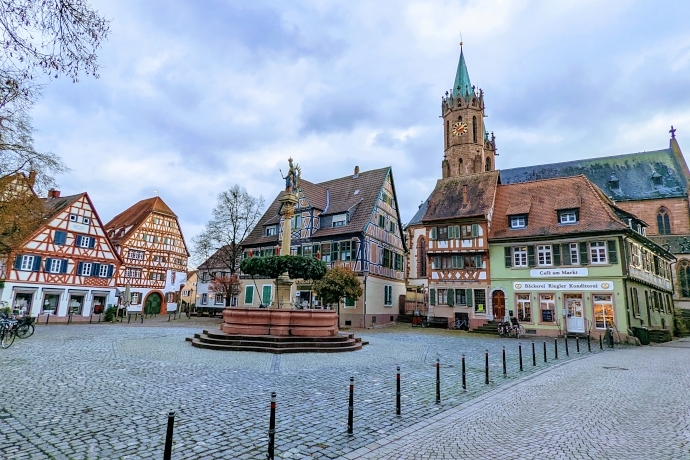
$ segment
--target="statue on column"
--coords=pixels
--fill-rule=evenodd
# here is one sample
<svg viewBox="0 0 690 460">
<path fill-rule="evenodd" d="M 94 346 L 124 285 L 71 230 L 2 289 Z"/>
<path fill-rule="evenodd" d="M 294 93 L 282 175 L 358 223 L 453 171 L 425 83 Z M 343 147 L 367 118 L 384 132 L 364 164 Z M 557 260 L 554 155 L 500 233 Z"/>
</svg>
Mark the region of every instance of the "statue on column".
<svg viewBox="0 0 690 460">
<path fill-rule="evenodd" d="M 293 164 L 293 159 L 289 157 L 289 168 L 286 176 L 282 176 L 282 169 L 281 172 L 281 176 L 285 181 L 285 191 L 288 193 L 296 193 L 298 186 L 299 180 L 301 176 L 301 167 L 297 164 Z"/>
</svg>

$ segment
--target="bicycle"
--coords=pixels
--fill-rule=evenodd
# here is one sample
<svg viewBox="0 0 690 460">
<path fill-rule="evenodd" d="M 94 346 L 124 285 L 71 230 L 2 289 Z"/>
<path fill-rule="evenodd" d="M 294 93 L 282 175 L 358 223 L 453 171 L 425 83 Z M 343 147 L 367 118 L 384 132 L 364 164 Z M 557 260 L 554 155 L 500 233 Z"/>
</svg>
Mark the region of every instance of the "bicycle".
<svg viewBox="0 0 690 460">
<path fill-rule="evenodd" d="M 6 349 L 10 347 L 13 343 L 15 339 L 16 334 L 16 330 L 17 320 L 12 319 L 8 318 L 0 319 L 0 348 Z"/>
<path fill-rule="evenodd" d="M 498 333 L 500 337 L 509 337 L 511 333 L 512 329 L 511 324 L 508 322 L 499 322 L 498 327 Z"/>
<path fill-rule="evenodd" d="M 28 316 L 26 316 L 20 319 L 19 319 L 17 324 L 15 333 L 17 337 L 21 339 L 25 339 L 33 335 L 35 331 L 35 325 L 34 327 L 35 318 Z"/>
<path fill-rule="evenodd" d="M 465 330 L 465 331 L 469 330 L 469 325 L 466 319 L 456 319 L 455 322 L 449 323 L 449 329 L 454 330 Z"/>
</svg>

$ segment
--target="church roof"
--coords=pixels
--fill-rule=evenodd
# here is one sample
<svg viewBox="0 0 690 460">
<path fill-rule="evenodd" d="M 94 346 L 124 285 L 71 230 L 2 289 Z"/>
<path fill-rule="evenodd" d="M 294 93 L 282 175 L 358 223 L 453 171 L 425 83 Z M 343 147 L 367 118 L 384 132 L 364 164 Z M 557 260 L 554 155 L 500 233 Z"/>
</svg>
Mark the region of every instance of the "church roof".
<svg viewBox="0 0 690 460">
<path fill-rule="evenodd" d="M 459 60 L 452 92 L 452 96 L 455 100 L 459 95 L 465 98 L 467 94 L 474 96 L 474 90 L 473 90 L 463 52 L 461 48 L 461 52 Z"/>
<path fill-rule="evenodd" d="M 427 208 L 421 222 L 431 222 L 440 220 L 473 217 L 485 217 L 490 213 L 493 206 L 497 185 L 499 181 L 499 171 L 492 171 L 462 176 L 452 177 L 438 180 L 435 188 L 428 199 Z M 466 186 L 467 199 L 463 204 L 463 195 Z"/>
<path fill-rule="evenodd" d="M 672 145 L 668 149 L 605 157 L 501 170 L 501 181 L 504 185 L 538 180 L 583 175 L 595 184 L 608 196 L 617 201 L 627 201 L 679 197 L 686 197 L 688 184 L 687 167 L 675 140 L 672 140 Z"/>
</svg>

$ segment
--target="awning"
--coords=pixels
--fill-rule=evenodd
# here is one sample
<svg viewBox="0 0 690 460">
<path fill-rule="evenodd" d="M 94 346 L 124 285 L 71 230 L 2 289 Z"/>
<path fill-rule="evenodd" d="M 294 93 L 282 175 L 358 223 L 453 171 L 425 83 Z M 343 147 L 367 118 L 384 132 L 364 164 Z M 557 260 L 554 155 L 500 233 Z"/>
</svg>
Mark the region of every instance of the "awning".
<svg viewBox="0 0 690 460">
<path fill-rule="evenodd" d="M 71 289 L 67 291 L 70 294 L 87 295 L 89 291 L 85 290 L 75 290 Z"/>
<path fill-rule="evenodd" d="M 92 293 L 93 296 L 106 296 L 106 297 L 110 296 L 110 292 L 108 291 L 95 291 L 96 290 L 92 291 Z"/>
<path fill-rule="evenodd" d="M 56 294 L 61 295 L 64 293 L 65 289 L 48 288 L 44 288 L 43 291 L 44 294 Z"/>
<path fill-rule="evenodd" d="M 13 292 L 18 293 L 23 293 L 32 294 L 36 292 L 37 292 L 38 288 L 36 287 L 28 287 L 16 286 L 14 287 L 13 288 Z"/>
</svg>

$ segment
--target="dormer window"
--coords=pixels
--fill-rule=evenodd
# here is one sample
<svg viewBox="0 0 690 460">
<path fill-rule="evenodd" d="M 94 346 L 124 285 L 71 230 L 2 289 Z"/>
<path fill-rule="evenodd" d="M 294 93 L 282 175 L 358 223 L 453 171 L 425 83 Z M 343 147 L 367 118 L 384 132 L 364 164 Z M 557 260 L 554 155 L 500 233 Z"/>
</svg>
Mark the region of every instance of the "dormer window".
<svg viewBox="0 0 690 460">
<path fill-rule="evenodd" d="M 277 233 L 277 226 L 273 225 L 271 226 L 267 226 L 265 229 L 265 236 L 275 236 Z"/>
<path fill-rule="evenodd" d="M 620 189 L 620 185 L 619 180 L 615 174 L 612 174 L 609 180 L 609 186 L 611 190 L 616 190 Z"/>
<path fill-rule="evenodd" d="M 519 229 L 526 228 L 527 224 L 527 215 L 517 215 L 513 216 L 510 216 L 510 228 L 513 229 Z"/>
<path fill-rule="evenodd" d="M 334 215 L 332 219 L 332 227 L 341 227 L 346 225 L 347 221 L 347 215 L 345 214 L 337 214 L 339 215 Z"/>
<path fill-rule="evenodd" d="M 656 172 L 654 172 L 651 177 L 652 183 L 655 186 L 659 186 L 663 185 L 662 178 L 662 176 Z"/>
<path fill-rule="evenodd" d="M 577 224 L 579 220 L 579 211 L 576 209 L 572 209 L 568 210 L 563 210 L 558 212 L 559 218 L 559 224 L 564 225 Z"/>
</svg>

